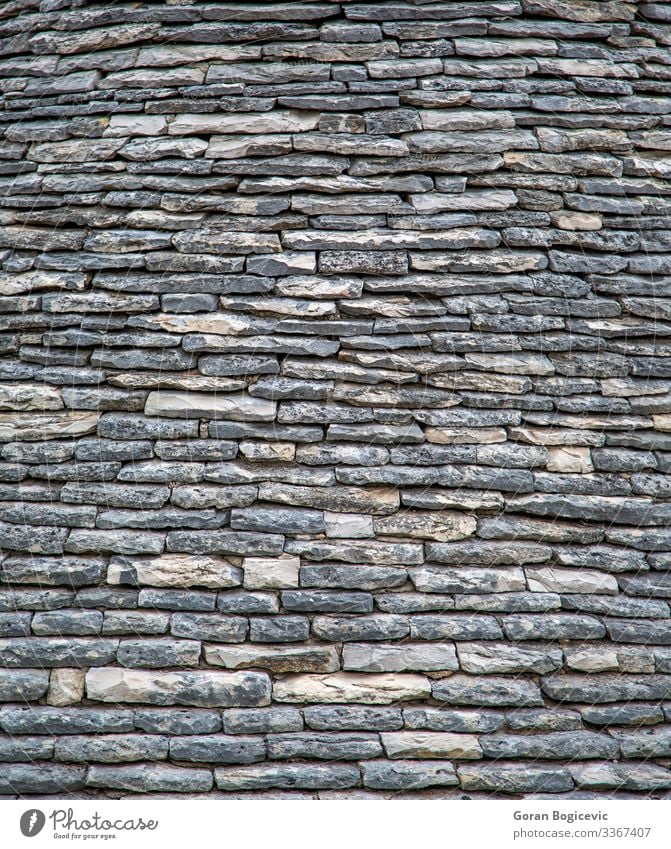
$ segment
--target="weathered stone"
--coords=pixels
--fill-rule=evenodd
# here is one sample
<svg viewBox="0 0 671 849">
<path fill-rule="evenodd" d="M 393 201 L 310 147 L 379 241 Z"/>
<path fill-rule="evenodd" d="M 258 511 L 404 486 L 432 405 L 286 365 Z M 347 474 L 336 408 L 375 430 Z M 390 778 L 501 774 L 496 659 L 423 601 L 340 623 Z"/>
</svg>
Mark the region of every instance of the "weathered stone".
<svg viewBox="0 0 671 849">
<path fill-rule="evenodd" d="M 274 699 L 280 702 L 356 703 L 365 704 L 388 704 L 401 700 L 427 698 L 430 688 L 428 680 L 422 675 L 405 674 L 359 675 L 348 673 L 336 673 L 332 675 L 290 676 L 275 683 L 273 695 Z"/>
<path fill-rule="evenodd" d="M 333 672 L 339 670 L 339 661 L 334 649 L 320 646 L 288 646 L 284 644 L 276 646 L 205 646 L 205 658 L 210 665 L 221 666 L 231 669 L 238 669 L 252 666 L 267 669 L 273 672 Z"/>
<path fill-rule="evenodd" d="M 261 706 L 270 702 L 270 682 L 265 674 L 249 672 L 234 673 L 199 671 L 177 672 L 157 672 L 115 669 L 90 670 L 86 676 L 86 690 L 88 698 L 95 701 L 130 702 L 160 705 L 183 704 L 205 707 Z"/>
<path fill-rule="evenodd" d="M 227 791 L 274 788 L 319 790 L 327 788 L 342 789 L 356 786 L 360 780 L 360 770 L 354 766 L 343 764 L 316 765 L 295 763 L 295 764 L 252 765 L 244 767 L 231 767 L 223 769 L 214 769 L 217 788 Z"/>
<path fill-rule="evenodd" d="M 433 697 L 440 702 L 457 705 L 500 706 L 534 706 L 542 704 L 541 690 L 532 681 L 510 679 L 492 676 L 486 679 L 473 678 L 463 675 L 454 675 L 449 678 L 432 683 Z"/>
<path fill-rule="evenodd" d="M 116 790 L 127 790 L 138 793 L 161 792 L 175 792 L 188 793 L 208 791 L 212 788 L 213 781 L 212 774 L 209 770 L 188 769 L 170 765 L 152 764 L 140 764 L 136 766 L 90 766 L 85 784 L 89 787 L 98 787 Z"/>
<path fill-rule="evenodd" d="M 222 558 L 212 557 L 208 558 L 185 555 L 168 555 L 149 560 L 122 558 L 112 558 L 107 574 L 107 581 L 111 584 L 129 584 L 133 586 L 177 587 L 182 588 L 198 586 L 216 589 L 238 586 L 242 583 L 242 572 Z"/>
<path fill-rule="evenodd" d="M 508 793 L 559 793 L 572 790 L 574 786 L 570 771 L 565 768 L 508 764 L 492 765 L 459 766 L 458 775 L 462 788 L 466 790 Z"/>
<path fill-rule="evenodd" d="M 533 648 L 523 648 L 501 644 L 459 643 L 458 648 L 459 666 L 466 672 L 479 674 L 502 673 L 517 673 L 534 672 L 542 674 L 559 669 L 563 666 L 563 656 L 561 650 L 541 650 Z"/>
<path fill-rule="evenodd" d="M 355 671 L 368 672 L 430 671 L 455 670 L 459 668 L 454 648 L 449 645 L 426 646 L 422 643 L 415 644 L 409 643 L 398 645 L 383 645 L 351 643 L 343 647 L 343 669 Z"/>
</svg>

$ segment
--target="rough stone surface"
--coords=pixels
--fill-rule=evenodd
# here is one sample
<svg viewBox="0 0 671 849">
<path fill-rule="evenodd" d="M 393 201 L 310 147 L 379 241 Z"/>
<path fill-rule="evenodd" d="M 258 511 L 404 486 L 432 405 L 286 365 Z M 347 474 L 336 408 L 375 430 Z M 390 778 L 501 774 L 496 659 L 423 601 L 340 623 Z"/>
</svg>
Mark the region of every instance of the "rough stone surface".
<svg viewBox="0 0 671 849">
<path fill-rule="evenodd" d="M 231 3 L 20 0 L 2 4 L 0 36 L 0 725 L 0 795 L 94 799 L 147 794 L 255 798 L 671 798 L 671 730 L 671 96 L 670 15 L 663 3 L 573 0 Z"/>
</svg>

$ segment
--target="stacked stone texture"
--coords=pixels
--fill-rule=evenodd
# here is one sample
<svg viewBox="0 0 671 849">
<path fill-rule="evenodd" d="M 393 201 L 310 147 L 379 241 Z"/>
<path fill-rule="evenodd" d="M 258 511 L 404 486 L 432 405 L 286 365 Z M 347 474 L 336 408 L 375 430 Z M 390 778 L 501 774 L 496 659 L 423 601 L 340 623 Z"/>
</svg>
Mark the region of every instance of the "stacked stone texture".
<svg viewBox="0 0 671 849">
<path fill-rule="evenodd" d="M 671 128 L 671 9 L 667 4 L 549 0 L 474 2 L 90 4 L 57 0 L 14 0 L 0 10 L 1 165 L 0 248 L 0 794 L 74 796 L 143 794 L 306 797 L 667 796 L 671 789 L 671 483 Z"/>
</svg>

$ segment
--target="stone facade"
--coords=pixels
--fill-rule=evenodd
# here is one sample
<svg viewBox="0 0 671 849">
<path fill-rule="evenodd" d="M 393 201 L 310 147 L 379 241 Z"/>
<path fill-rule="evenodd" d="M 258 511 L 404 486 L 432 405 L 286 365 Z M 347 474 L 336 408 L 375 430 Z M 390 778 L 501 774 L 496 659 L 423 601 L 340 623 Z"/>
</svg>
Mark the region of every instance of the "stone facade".
<svg viewBox="0 0 671 849">
<path fill-rule="evenodd" d="M 671 11 L 665 4 L 560 0 L 474 0 L 467 2 L 84 3 L 79 0 L 15 0 L 0 10 L 0 668 L 0 795 L 112 798 L 136 794 L 306 798 L 667 797 L 671 792 L 671 483 Z"/>
</svg>

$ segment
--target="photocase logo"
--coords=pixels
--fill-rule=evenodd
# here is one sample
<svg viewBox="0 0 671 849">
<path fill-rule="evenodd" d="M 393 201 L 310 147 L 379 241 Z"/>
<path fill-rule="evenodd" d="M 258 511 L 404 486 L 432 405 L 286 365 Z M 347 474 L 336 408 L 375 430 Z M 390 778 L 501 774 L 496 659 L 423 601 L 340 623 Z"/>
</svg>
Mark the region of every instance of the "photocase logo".
<svg viewBox="0 0 671 849">
<path fill-rule="evenodd" d="M 31 809 L 24 812 L 20 819 L 20 829 L 22 834 L 26 837 L 33 837 L 40 833 L 45 824 L 46 818 L 44 813 L 38 809 Z"/>
</svg>

